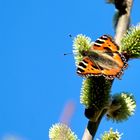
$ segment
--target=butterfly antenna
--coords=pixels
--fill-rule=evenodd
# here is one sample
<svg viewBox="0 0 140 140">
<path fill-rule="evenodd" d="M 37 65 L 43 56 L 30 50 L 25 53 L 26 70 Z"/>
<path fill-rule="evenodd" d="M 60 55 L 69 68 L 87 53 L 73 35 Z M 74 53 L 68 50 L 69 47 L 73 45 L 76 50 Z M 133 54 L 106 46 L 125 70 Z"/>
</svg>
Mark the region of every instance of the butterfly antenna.
<svg viewBox="0 0 140 140">
<path fill-rule="evenodd" d="M 74 37 L 70 34 L 69 35 L 69 36 L 73 41 Z"/>
<path fill-rule="evenodd" d="M 72 38 L 72 36 L 73 35 L 69 34 L 69 37 Z"/>
<path fill-rule="evenodd" d="M 67 55 L 72 54 L 74 53 L 64 53 L 64 55 Z M 73 38 L 73 37 L 70 33 L 69 36 L 72 40 Z"/>
<path fill-rule="evenodd" d="M 64 53 L 64 55 L 67 55 L 72 54 L 74 53 Z"/>
</svg>

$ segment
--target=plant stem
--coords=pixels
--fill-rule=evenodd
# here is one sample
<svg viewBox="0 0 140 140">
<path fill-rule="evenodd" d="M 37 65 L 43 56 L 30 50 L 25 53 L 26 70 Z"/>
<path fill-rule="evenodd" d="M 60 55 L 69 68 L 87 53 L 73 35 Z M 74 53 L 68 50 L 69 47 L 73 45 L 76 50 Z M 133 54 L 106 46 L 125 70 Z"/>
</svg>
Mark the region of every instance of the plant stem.
<svg viewBox="0 0 140 140">
<path fill-rule="evenodd" d="M 125 10 L 127 11 L 124 13 L 120 13 L 120 15 L 117 22 L 115 37 L 114 37 L 115 39 L 115 41 L 119 46 L 121 42 L 121 40 L 123 36 L 126 32 L 129 26 L 130 16 L 131 9 L 133 1 L 134 0 L 125 0 L 127 6 Z M 106 109 L 104 109 L 98 119 L 98 120 L 94 122 L 89 120 L 86 128 L 83 135 L 82 140 L 93 140 L 94 138 L 100 123 L 102 119 L 106 112 Z M 123 10 L 119 11 L 120 12 Z M 102 94 L 101 92 L 100 94 Z M 112 82 L 113 84 L 113 81 Z"/>
<path fill-rule="evenodd" d="M 133 2 L 133 0 L 126 0 L 126 6 L 127 4 L 126 13 L 125 14 L 121 14 L 121 12 L 117 22 L 116 31 L 115 36 L 114 39 L 115 37 L 115 41 L 119 46 L 121 44 L 121 40 L 123 36 L 126 32 L 129 26 L 130 19 L 130 15 L 131 9 Z"/>
<path fill-rule="evenodd" d="M 90 121 L 89 119 L 88 124 L 85 130 L 82 140 L 92 140 L 94 137 L 96 133 L 102 118 L 105 114 L 106 112 L 106 110 L 103 110 L 100 116 L 97 121 L 97 122 Z"/>
</svg>

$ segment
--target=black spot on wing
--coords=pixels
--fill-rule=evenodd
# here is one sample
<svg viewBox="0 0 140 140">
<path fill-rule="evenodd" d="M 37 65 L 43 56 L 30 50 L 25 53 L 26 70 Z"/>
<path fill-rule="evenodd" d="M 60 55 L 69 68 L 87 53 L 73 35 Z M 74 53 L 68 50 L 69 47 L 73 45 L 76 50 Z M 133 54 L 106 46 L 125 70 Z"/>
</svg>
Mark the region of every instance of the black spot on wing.
<svg viewBox="0 0 140 140">
<path fill-rule="evenodd" d="M 80 68 L 77 68 L 77 73 L 81 73 L 85 71 L 84 70 Z"/>
<path fill-rule="evenodd" d="M 98 69 L 99 68 L 95 65 L 93 66 L 92 64 L 92 68 Z"/>
<path fill-rule="evenodd" d="M 108 55 L 112 57 L 114 56 L 112 52 L 107 52 Z"/>
<path fill-rule="evenodd" d="M 83 60 L 81 60 L 85 63 L 87 63 L 87 61 Z"/>
<path fill-rule="evenodd" d="M 95 42 L 95 43 L 102 44 L 105 42 L 97 39 Z"/>
<path fill-rule="evenodd" d="M 112 50 L 108 47 L 104 47 L 104 48 L 106 51 L 107 52 L 112 52 Z"/>
<path fill-rule="evenodd" d="M 113 53 L 115 52 L 112 52 L 112 50 L 110 48 L 106 47 L 103 48 L 107 51 L 104 52 L 113 57 Z"/>
<path fill-rule="evenodd" d="M 101 45 L 95 44 L 93 45 L 96 47 L 101 47 Z"/>
<path fill-rule="evenodd" d="M 82 62 L 80 62 L 79 65 L 80 66 L 84 68 L 86 68 L 86 65 Z"/>
<path fill-rule="evenodd" d="M 93 65 L 95 66 L 91 66 L 95 69 L 103 70 L 104 68 L 99 65 Z"/>
</svg>

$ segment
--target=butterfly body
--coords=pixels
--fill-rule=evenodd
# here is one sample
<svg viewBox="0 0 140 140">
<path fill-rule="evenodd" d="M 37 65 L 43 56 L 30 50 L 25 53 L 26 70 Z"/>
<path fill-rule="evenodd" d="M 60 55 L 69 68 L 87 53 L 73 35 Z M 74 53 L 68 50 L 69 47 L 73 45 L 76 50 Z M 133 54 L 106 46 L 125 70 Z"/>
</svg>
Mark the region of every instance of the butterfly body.
<svg viewBox="0 0 140 140">
<path fill-rule="evenodd" d="M 114 42 L 110 36 L 104 35 L 103 36 L 96 40 L 95 42 L 92 46 L 88 51 L 83 51 L 83 59 L 79 64 L 77 69 L 77 73 L 81 76 L 87 77 L 88 76 L 103 76 L 107 79 L 113 79 L 116 77 L 120 79 L 121 75 L 122 75 L 123 71 L 127 66 L 126 60 L 124 56 L 119 52 L 119 48 Z"/>
</svg>

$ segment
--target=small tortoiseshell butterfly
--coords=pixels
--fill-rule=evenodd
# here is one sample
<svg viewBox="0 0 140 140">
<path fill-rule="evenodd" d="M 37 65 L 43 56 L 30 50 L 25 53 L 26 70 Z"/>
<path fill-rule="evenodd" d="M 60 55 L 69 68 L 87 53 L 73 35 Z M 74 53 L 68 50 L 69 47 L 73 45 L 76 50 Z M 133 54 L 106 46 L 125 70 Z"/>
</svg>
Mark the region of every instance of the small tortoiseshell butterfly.
<svg viewBox="0 0 140 140">
<path fill-rule="evenodd" d="M 116 76 L 119 79 L 121 79 L 121 77 L 125 68 L 127 67 L 127 65 L 125 57 L 119 51 L 119 46 L 115 43 L 111 37 L 107 35 L 104 35 L 102 36 L 96 40 L 88 51 L 83 51 L 82 54 L 84 56 L 82 60 L 82 61 L 79 62 L 77 70 L 77 73 L 81 76 L 87 77 L 92 76 L 103 76 L 107 79 L 113 80 Z"/>
</svg>

